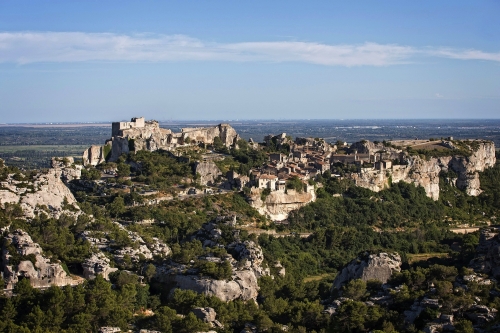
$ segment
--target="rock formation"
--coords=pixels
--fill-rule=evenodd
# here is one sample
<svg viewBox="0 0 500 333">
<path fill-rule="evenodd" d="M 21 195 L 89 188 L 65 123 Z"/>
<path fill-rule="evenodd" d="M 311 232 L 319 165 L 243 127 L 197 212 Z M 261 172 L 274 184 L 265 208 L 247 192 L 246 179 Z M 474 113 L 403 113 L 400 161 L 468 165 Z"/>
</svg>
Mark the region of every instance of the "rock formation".
<svg viewBox="0 0 500 333">
<path fill-rule="evenodd" d="M 230 244 L 225 247 L 228 253 L 222 258 L 210 256 L 197 257 L 198 261 L 204 261 L 213 262 L 217 264 L 227 261 L 231 264 L 231 277 L 227 279 L 217 279 L 210 277 L 201 275 L 197 268 L 190 265 L 176 263 L 172 261 L 162 266 L 157 268 L 155 279 L 160 282 L 165 283 L 176 288 L 187 290 L 191 290 L 208 295 L 215 296 L 224 301 L 239 299 L 245 300 L 256 299 L 259 290 L 257 279 L 261 276 L 270 275 L 270 269 L 262 266 L 264 259 L 262 249 L 254 241 L 247 241 L 243 242 L 235 242 Z M 221 231 L 214 222 L 204 223 L 203 227 L 191 238 L 201 241 L 204 247 L 224 247 L 220 242 L 222 236 Z"/>
<path fill-rule="evenodd" d="M 486 228 L 481 230 L 480 239 L 479 243 L 476 249 L 476 257 L 470 262 L 469 266 L 479 273 L 491 274 L 496 279 L 500 279 L 500 246 L 499 229 L 495 228 Z"/>
<path fill-rule="evenodd" d="M 106 146 L 101 146 L 93 145 L 86 150 L 85 150 L 82 157 L 83 159 L 83 164 L 86 166 L 90 165 L 95 166 L 99 164 L 104 163 L 106 158 L 105 153 Z"/>
<path fill-rule="evenodd" d="M 65 183 L 73 179 L 79 179 L 81 175 L 81 166 L 73 164 L 73 158 L 64 158 L 58 159 L 52 158 L 52 164 L 53 168 L 44 173 L 39 173 L 31 179 L 22 179 L 11 173 L 6 179 L 0 183 L 0 207 L 7 203 L 20 204 L 26 217 L 33 218 L 37 212 L 44 211 L 58 218 L 66 208 L 71 207 L 71 210 L 79 210 L 75 198 Z"/>
<path fill-rule="evenodd" d="M 4 278 L 7 290 L 12 290 L 20 278 L 28 278 L 32 286 L 36 288 L 46 288 L 52 285 L 60 286 L 71 285 L 76 285 L 82 282 L 82 280 L 74 279 L 66 273 L 59 263 L 51 263 L 51 261 L 43 256 L 43 252 L 39 244 L 34 242 L 28 234 L 22 230 L 18 229 L 6 236 L 4 245 L 2 249 L 1 264 Z"/>
<path fill-rule="evenodd" d="M 222 176 L 222 173 L 215 163 L 211 162 L 196 162 L 194 168 L 195 174 L 199 174 L 200 176 L 200 184 L 205 186 L 207 185 L 211 185 L 215 184 L 216 181 L 219 176 Z"/>
<path fill-rule="evenodd" d="M 191 310 L 191 312 L 199 319 L 213 327 L 223 328 L 223 326 L 217 319 L 216 321 L 216 316 L 217 314 L 213 308 L 207 307 L 204 308 L 198 307 Z"/>
<path fill-rule="evenodd" d="M 192 144 L 204 143 L 205 144 L 212 144 L 217 137 L 226 147 L 235 146 L 239 137 L 235 130 L 229 124 L 221 124 L 212 127 L 196 128 L 183 128 L 180 133 L 174 133 L 169 129 L 160 128 L 158 121 L 146 121 L 142 118 L 134 118 L 129 122 L 114 122 L 112 125 L 112 138 L 105 144 L 111 146 L 111 151 L 109 157 L 106 153 L 106 147 L 92 146 L 84 152 L 82 157 L 84 165 L 96 165 L 103 162 L 107 158 L 111 161 L 116 161 L 121 155 L 134 151 L 144 150 L 155 151 L 160 149 L 171 150 L 177 147 Z"/>
<path fill-rule="evenodd" d="M 453 185 L 460 189 L 465 191 L 468 195 L 475 196 L 479 195 L 481 192 L 478 172 L 482 172 L 487 168 L 493 167 L 496 161 L 494 143 L 486 141 L 478 141 L 476 150 L 472 149 L 470 156 L 462 156 L 458 155 L 436 158 L 424 159 L 419 156 L 404 156 L 404 165 L 395 165 L 387 169 L 361 169 L 361 172 L 353 174 L 352 177 L 355 181 L 357 186 L 364 187 L 376 192 L 380 191 L 390 186 L 390 182 L 395 183 L 401 181 L 421 186 L 425 189 L 427 196 L 435 200 L 439 199 L 439 176 L 442 171 L 445 172 L 452 171 L 457 174 L 457 178 L 451 180 Z M 370 144 L 366 142 L 366 150 L 371 151 Z"/>
<path fill-rule="evenodd" d="M 300 193 L 293 190 L 288 190 L 286 194 L 284 191 L 272 191 L 262 202 L 261 194 L 261 190 L 256 188 L 252 188 L 248 201 L 251 206 L 258 210 L 260 214 L 268 216 L 275 221 L 281 221 L 286 219 L 291 211 L 302 207 L 311 202 L 315 201 L 316 197 L 314 190 L 307 191 Z"/>
<path fill-rule="evenodd" d="M 110 265 L 110 260 L 101 252 L 99 252 L 94 254 L 89 258 L 85 260 L 82 264 L 83 270 L 83 275 L 85 279 L 93 279 L 97 277 L 100 273 L 104 279 L 109 280 L 109 274 L 118 270 L 118 268 L 112 268 Z"/>
<path fill-rule="evenodd" d="M 365 281 L 372 280 L 377 280 L 386 283 L 389 279 L 394 271 L 400 271 L 400 267 L 402 263 L 400 256 L 396 253 L 388 254 L 389 253 L 370 254 L 366 253 L 353 260 L 341 270 L 334 281 L 332 288 L 339 289 L 348 282 L 353 279 L 361 279 Z"/>
</svg>

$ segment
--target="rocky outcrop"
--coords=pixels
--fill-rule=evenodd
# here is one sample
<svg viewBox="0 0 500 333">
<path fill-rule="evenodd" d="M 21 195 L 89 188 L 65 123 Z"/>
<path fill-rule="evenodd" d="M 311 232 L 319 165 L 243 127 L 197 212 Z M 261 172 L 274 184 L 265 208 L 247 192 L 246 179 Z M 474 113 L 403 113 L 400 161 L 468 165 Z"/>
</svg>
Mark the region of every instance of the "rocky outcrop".
<svg viewBox="0 0 500 333">
<path fill-rule="evenodd" d="M 264 258 L 262 250 L 258 244 L 252 241 L 241 242 L 237 241 L 225 246 L 221 245 L 222 234 L 221 230 L 215 222 L 204 223 L 200 230 L 194 234 L 191 240 L 199 240 L 205 248 L 219 248 L 223 247 L 229 252 L 222 257 L 217 257 L 210 255 L 202 256 L 197 258 L 197 262 L 210 262 L 218 265 L 229 262 L 231 266 L 231 276 L 225 279 L 218 279 L 203 275 L 193 261 L 191 264 L 181 264 L 171 261 L 157 268 L 155 279 L 158 281 L 180 289 L 191 290 L 208 295 L 217 297 L 224 301 L 239 299 L 245 300 L 256 299 L 259 289 L 257 281 L 258 277 L 270 275 L 270 270 L 263 265 Z M 231 224 L 223 218 L 218 223 L 225 224 Z"/>
<path fill-rule="evenodd" d="M 4 245 L 2 249 L 2 254 L 1 259 L 3 274 L 7 290 L 12 290 L 20 278 L 28 278 L 32 286 L 36 288 L 46 288 L 52 285 L 60 286 L 71 285 L 77 285 L 83 281 L 73 278 L 67 274 L 59 263 L 51 263 L 51 261 L 43 256 L 43 252 L 39 244 L 34 242 L 28 234 L 22 230 L 18 229 L 6 236 Z"/>
<path fill-rule="evenodd" d="M 102 252 L 98 252 L 93 254 L 90 258 L 86 259 L 82 264 L 83 271 L 83 275 L 85 279 L 94 279 L 100 274 L 104 279 L 109 280 L 109 274 L 118 270 L 118 269 L 110 266 L 110 260 Z"/>
<path fill-rule="evenodd" d="M 200 175 L 200 184 L 205 186 L 208 185 L 214 185 L 218 177 L 223 175 L 222 173 L 215 163 L 211 162 L 196 162 L 194 168 L 195 174 Z"/>
<path fill-rule="evenodd" d="M 137 232 L 130 231 L 125 228 L 118 222 L 114 222 L 116 226 L 127 233 L 129 238 L 135 245 L 119 248 L 112 248 L 114 241 L 107 232 L 85 231 L 80 234 L 80 238 L 91 243 L 91 245 L 101 250 L 112 252 L 116 261 L 120 263 L 124 263 L 124 258 L 128 257 L 132 262 L 137 263 L 142 260 L 151 260 L 155 257 L 164 258 L 171 254 L 171 250 L 169 246 L 156 237 L 151 238 L 151 242 L 147 243 L 144 240 Z"/>
<path fill-rule="evenodd" d="M 307 204 L 316 200 L 314 189 L 300 193 L 293 190 L 288 190 L 286 194 L 284 191 L 272 191 L 262 202 L 261 194 L 262 190 L 253 187 L 250 194 L 247 199 L 250 205 L 259 211 L 260 214 L 268 216 L 275 221 L 281 221 L 286 219 L 291 211 L 301 208 Z"/>
<path fill-rule="evenodd" d="M 239 268 L 249 269 L 253 270 L 257 278 L 270 275 L 270 268 L 263 268 L 262 266 L 264 259 L 262 248 L 252 241 L 246 241 L 242 243 L 238 242 L 234 243 L 228 245 L 228 250 L 233 256 L 236 260 L 243 263 Z"/>
<path fill-rule="evenodd" d="M 105 162 L 105 146 L 101 146 L 93 145 L 86 150 L 85 150 L 82 157 L 83 161 L 83 165 L 86 166 L 90 165 L 95 166 L 97 165 Z"/>
<path fill-rule="evenodd" d="M 188 275 L 176 274 L 169 277 L 168 282 L 174 282 L 177 288 L 185 290 L 192 290 L 198 293 L 202 293 L 210 296 L 214 296 L 225 302 L 237 299 L 245 300 L 256 299 L 259 289 L 256 276 L 252 270 L 244 270 L 242 271 L 234 271 L 230 280 L 218 280 L 196 275 Z"/>
<path fill-rule="evenodd" d="M 7 203 L 16 203 L 20 204 L 26 217 L 33 218 L 37 212 L 44 212 L 58 218 L 68 207 L 73 211 L 79 211 L 79 207 L 76 204 L 76 200 L 71 192 L 65 183 L 71 180 L 80 178 L 81 174 L 81 166 L 74 165 L 72 158 L 65 158 L 61 159 L 53 159 L 52 164 L 54 167 L 45 173 L 38 173 L 32 178 L 21 179 L 16 175 L 12 174 L 8 175 L 7 179 L 0 183 L 0 207 Z"/>
<path fill-rule="evenodd" d="M 500 279 L 500 246 L 499 229 L 495 228 L 486 228 L 481 230 L 480 239 L 479 243 L 476 249 L 476 257 L 470 262 L 469 266 L 479 273 L 490 274 L 496 279 Z"/>
<path fill-rule="evenodd" d="M 219 138 L 224 145 L 228 147 L 234 147 L 240 137 L 229 124 L 221 124 L 212 127 L 194 128 L 183 128 L 180 133 L 174 133 L 169 129 L 160 128 L 158 121 L 145 121 L 144 118 L 134 118 L 129 122 L 116 122 L 112 124 L 112 138 L 105 144 L 111 146 L 111 151 L 109 157 L 109 161 L 116 161 L 122 154 L 126 154 L 132 151 L 138 151 L 142 150 L 155 151 L 160 149 L 171 150 L 181 146 L 190 145 L 201 143 L 206 144 L 212 144 L 216 138 Z M 84 152 L 82 157 L 85 165 L 96 165 L 103 162 L 108 157 L 106 153 L 106 147 L 92 146 Z"/>
<path fill-rule="evenodd" d="M 446 172 L 453 171 L 458 178 L 450 179 L 451 183 L 471 196 L 478 196 L 481 192 L 478 172 L 481 172 L 491 167 L 496 163 L 494 143 L 486 141 L 475 142 L 475 145 L 470 156 L 461 156 L 459 155 L 436 158 L 424 159 L 419 156 L 404 156 L 405 165 L 396 165 L 386 169 L 362 168 L 359 173 L 352 174 L 352 178 L 354 179 L 357 186 L 364 187 L 376 192 L 380 191 L 390 186 L 390 182 L 395 183 L 401 181 L 424 187 L 427 196 L 435 200 L 439 199 L 439 177 L 441 172 Z M 367 144 L 368 152 L 371 146 Z"/>
<path fill-rule="evenodd" d="M 365 281 L 372 280 L 377 280 L 386 283 L 395 271 L 400 271 L 400 267 L 402 263 L 400 256 L 396 253 L 388 254 L 389 253 L 370 254 L 366 253 L 351 261 L 339 274 L 338 274 L 333 283 L 333 289 L 339 289 L 348 282 L 353 279 L 361 279 Z"/>
<path fill-rule="evenodd" d="M 376 143 L 366 140 L 361 140 L 363 141 L 356 142 L 352 144 L 349 148 L 349 152 L 352 153 L 356 151 L 359 154 L 365 154 L 374 155 L 377 153 L 386 149 L 382 143 L 374 144 Z"/>
<path fill-rule="evenodd" d="M 216 320 L 216 316 L 217 314 L 216 312 L 213 308 L 207 307 L 204 308 L 198 307 L 191 310 L 191 311 L 196 317 L 204 322 L 209 324 L 212 327 L 216 327 L 223 328 L 223 326 L 220 322 Z"/>
</svg>

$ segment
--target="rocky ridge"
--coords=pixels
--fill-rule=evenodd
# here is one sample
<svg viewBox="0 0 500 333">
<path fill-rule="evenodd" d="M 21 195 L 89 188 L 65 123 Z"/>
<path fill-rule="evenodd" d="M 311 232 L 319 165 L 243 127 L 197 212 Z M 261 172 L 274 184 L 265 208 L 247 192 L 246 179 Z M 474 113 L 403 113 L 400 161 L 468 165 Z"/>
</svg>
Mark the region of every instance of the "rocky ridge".
<svg viewBox="0 0 500 333">
<path fill-rule="evenodd" d="M 470 156 L 464 156 L 458 155 L 435 158 L 431 158 L 427 160 L 419 156 L 414 156 L 404 155 L 402 158 L 403 165 L 395 165 L 390 168 L 381 170 L 367 169 L 361 169 L 361 172 L 353 174 L 352 177 L 355 181 L 356 185 L 378 192 L 390 186 L 390 182 L 395 183 L 402 181 L 424 187 L 427 196 L 435 200 L 439 199 L 439 177 L 442 172 L 453 171 L 458 177 L 449 180 L 451 184 L 464 191 L 469 195 L 477 197 L 481 192 L 478 172 L 482 172 L 487 168 L 494 166 L 496 162 L 494 143 L 486 141 L 477 141 L 477 146 L 472 152 Z M 381 147 L 376 146 L 372 147 L 368 141 L 365 149 L 357 146 L 359 150 L 371 152 Z M 392 158 L 395 152 L 391 150 Z"/>
</svg>

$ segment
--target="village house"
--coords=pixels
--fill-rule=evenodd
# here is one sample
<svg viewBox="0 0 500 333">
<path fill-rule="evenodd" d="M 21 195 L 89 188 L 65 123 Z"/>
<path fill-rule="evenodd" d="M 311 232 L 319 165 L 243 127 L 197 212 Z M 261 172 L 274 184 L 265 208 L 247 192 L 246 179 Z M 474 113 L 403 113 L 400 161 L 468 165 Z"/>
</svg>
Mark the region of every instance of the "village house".
<svg viewBox="0 0 500 333">
<path fill-rule="evenodd" d="M 258 189 L 265 189 L 276 190 L 276 184 L 278 181 L 278 177 L 275 175 L 263 174 L 261 175 L 256 177 L 256 181 Z"/>
</svg>

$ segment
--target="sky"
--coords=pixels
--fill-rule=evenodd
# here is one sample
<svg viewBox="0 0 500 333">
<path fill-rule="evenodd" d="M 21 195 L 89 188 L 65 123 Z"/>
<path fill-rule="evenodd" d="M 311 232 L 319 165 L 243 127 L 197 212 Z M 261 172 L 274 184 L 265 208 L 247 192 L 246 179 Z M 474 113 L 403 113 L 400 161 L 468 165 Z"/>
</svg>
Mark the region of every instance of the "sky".
<svg viewBox="0 0 500 333">
<path fill-rule="evenodd" d="M 159 120 L 327 119 L 343 119 L 500 118 L 500 1 L 452 1 L 216 1 L 116 1 L 0 0 L 0 123 L 65 122 L 103 122 L 123 120 L 138 116 Z"/>
</svg>

